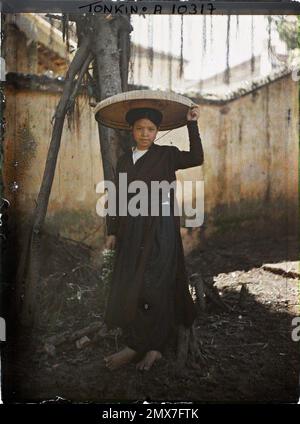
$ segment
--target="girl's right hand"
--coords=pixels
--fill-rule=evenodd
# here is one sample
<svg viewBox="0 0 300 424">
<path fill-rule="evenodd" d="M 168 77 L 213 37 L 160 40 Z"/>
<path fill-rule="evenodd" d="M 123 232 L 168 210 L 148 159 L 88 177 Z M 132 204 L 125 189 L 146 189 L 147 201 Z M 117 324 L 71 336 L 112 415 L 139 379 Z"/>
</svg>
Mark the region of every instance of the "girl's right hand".
<svg viewBox="0 0 300 424">
<path fill-rule="evenodd" d="M 115 249 L 116 241 L 116 236 L 114 235 L 110 235 L 106 237 L 106 239 L 105 248 L 110 249 Z"/>
<path fill-rule="evenodd" d="M 194 105 L 192 106 L 191 106 L 187 113 L 187 115 L 186 117 L 188 121 L 197 121 L 199 119 L 200 115 L 200 109 L 198 105 Z"/>
</svg>

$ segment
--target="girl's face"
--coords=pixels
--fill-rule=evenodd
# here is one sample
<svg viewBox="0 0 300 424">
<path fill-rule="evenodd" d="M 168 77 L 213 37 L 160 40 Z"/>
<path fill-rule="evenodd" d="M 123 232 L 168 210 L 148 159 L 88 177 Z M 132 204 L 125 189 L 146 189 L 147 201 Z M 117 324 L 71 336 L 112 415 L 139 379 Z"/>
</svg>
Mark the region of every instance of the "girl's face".
<svg viewBox="0 0 300 424">
<path fill-rule="evenodd" d="M 136 143 L 138 149 L 143 150 L 147 149 L 151 146 L 155 139 L 158 132 L 158 128 L 156 126 L 153 122 L 146 118 L 141 118 L 143 119 L 136 120 L 133 125 L 132 130 L 133 136 Z"/>
</svg>

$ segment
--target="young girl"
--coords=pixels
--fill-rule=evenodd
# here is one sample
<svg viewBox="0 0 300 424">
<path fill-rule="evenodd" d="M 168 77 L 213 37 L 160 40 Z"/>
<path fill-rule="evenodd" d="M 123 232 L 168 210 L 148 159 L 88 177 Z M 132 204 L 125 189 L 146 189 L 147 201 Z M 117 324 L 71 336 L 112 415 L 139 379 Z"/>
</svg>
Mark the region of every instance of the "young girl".
<svg viewBox="0 0 300 424">
<path fill-rule="evenodd" d="M 138 370 L 149 370 L 155 361 L 161 358 L 169 337 L 179 324 L 190 327 L 196 316 L 195 306 L 189 291 L 180 228 L 179 216 L 174 216 L 174 207 L 176 200 L 174 190 L 160 202 L 160 211 L 158 216 L 129 215 L 123 217 L 119 212 L 118 198 L 120 189 L 119 180 L 120 173 L 126 173 L 127 179 L 126 184 L 136 181 L 143 181 L 149 189 L 152 181 L 166 181 L 170 183 L 176 180 L 175 170 L 202 165 L 203 161 L 203 151 L 197 123 L 199 116 L 199 107 L 193 106 L 187 112 L 187 124 L 190 146 L 190 151 L 180 151 L 176 146 L 161 146 L 154 143 L 164 115 L 158 109 L 148 108 L 131 109 L 126 115 L 126 120 L 131 128 L 135 146 L 119 158 L 116 169 L 117 201 L 117 216 L 107 216 L 107 233 L 106 248 L 116 249 L 116 253 L 111 285 L 104 318 L 108 328 L 121 327 L 126 341 L 126 347 L 120 351 L 104 358 L 107 367 L 112 370 L 134 360 Z M 165 208 L 170 208 L 170 213 L 162 213 Z M 128 193 L 128 203 L 133 195 Z"/>
</svg>

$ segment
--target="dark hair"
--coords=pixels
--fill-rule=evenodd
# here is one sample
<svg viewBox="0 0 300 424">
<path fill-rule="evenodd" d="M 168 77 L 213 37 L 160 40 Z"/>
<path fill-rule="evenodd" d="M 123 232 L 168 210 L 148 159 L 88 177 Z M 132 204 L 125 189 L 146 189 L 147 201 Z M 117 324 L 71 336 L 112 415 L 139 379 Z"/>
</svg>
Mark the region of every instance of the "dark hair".
<svg viewBox="0 0 300 424">
<path fill-rule="evenodd" d="M 153 122 L 158 128 L 162 120 L 163 115 L 162 114 L 159 110 L 150 108 L 134 108 L 136 109 L 132 109 L 127 112 L 125 118 L 128 124 L 132 126 L 136 120 L 142 119 L 144 118 L 148 119 Z"/>
</svg>

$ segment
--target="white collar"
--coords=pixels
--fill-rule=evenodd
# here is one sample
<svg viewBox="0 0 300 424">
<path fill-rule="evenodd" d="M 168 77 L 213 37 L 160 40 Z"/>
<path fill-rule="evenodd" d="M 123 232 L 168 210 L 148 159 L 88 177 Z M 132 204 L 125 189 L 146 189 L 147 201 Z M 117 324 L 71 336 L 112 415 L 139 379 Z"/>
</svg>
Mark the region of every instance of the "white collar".
<svg viewBox="0 0 300 424">
<path fill-rule="evenodd" d="M 132 146 L 132 151 L 134 152 L 138 152 L 136 151 L 140 152 L 144 152 L 145 150 L 145 152 L 149 150 L 150 149 L 139 150 L 139 148 L 138 150 L 136 146 Z"/>
</svg>

